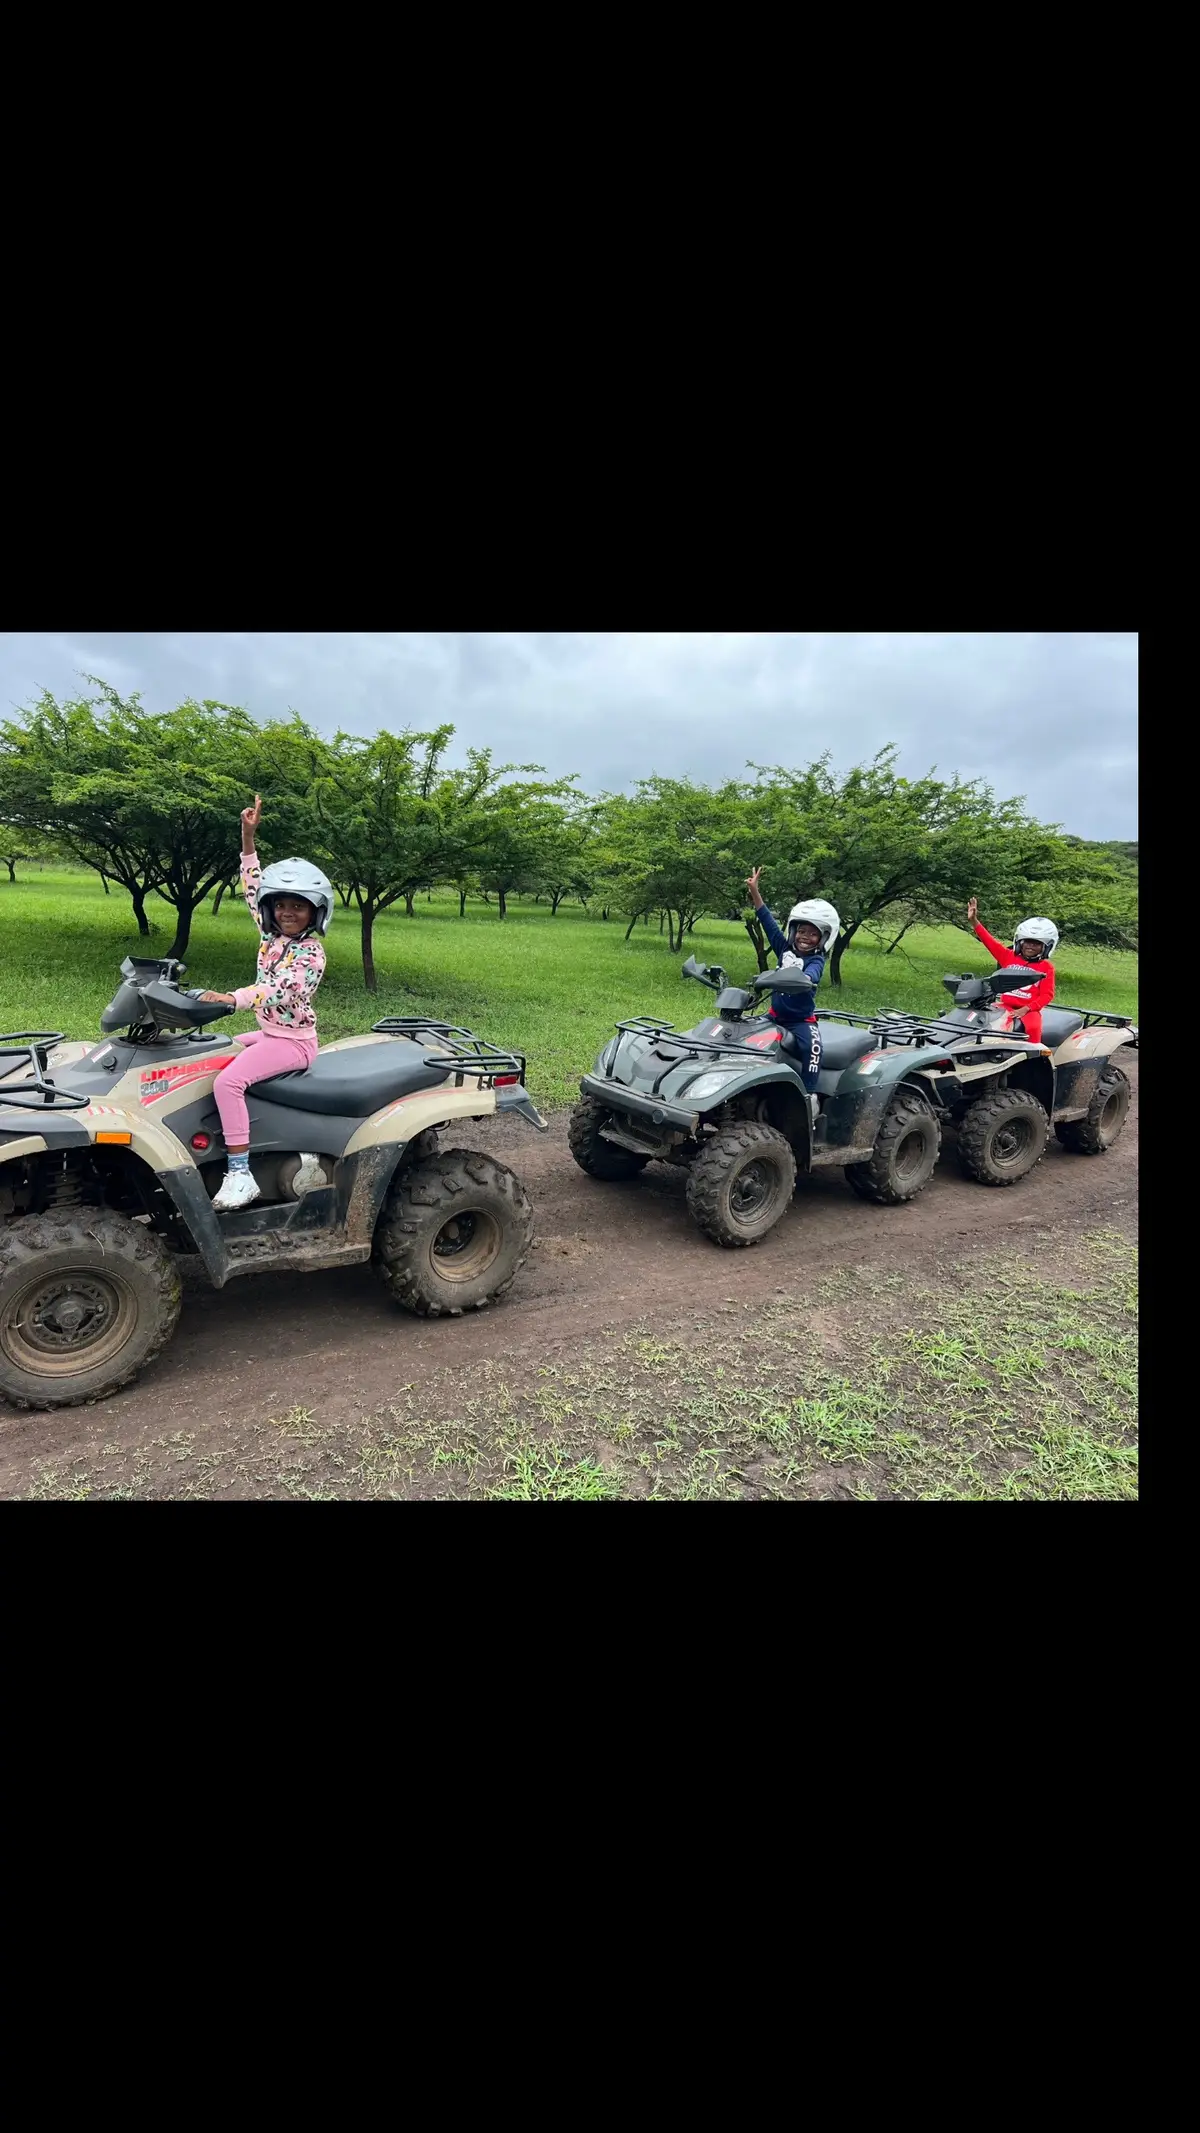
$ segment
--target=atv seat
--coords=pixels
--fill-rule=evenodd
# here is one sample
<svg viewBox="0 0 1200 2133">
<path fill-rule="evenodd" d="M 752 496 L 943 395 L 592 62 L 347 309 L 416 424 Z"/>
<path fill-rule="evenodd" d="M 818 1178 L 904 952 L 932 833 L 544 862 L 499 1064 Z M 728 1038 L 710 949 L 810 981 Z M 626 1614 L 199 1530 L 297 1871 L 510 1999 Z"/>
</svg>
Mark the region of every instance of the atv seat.
<svg viewBox="0 0 1200 2133">
<path fill-rule="evenodd" d="M 1055 1049 L 1083 1025 L 1083 1015 L 1078 1012 L 1050 1007 L 1042 1010 L 1042 1042 L 1051 1049 Z"/>
<path fill-rule="evenodd" d="M 269 1077 L 253 1085 L 253 1096 L 289 1108 L 344 1117 L 366 1117 L 402 1096 L 439 1086 L 446 1078 L 451 1061 L 434 1066 L 426 1065 L 420 1046 L 395 1040 L 318 1054 L 309 1068 Z"/>
<path fill-rule="evenodd" d="M 878 1039 L 871 1032 L 851 1025 L 825 1021 L 819 1018 L 818 1023 L 821 1047 L 821 1071 L 839 1074 L 874 1047 Z"/>
</svg>

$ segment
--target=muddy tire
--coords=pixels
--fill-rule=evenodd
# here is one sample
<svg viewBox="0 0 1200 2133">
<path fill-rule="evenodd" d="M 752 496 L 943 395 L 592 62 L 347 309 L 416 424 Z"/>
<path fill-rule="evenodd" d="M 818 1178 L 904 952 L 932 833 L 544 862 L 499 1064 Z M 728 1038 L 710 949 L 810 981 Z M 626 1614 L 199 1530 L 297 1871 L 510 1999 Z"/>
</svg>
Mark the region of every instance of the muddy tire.
<svg viewBox="0 0 1200 2133">
<path fill-rule="evenodd" d="M 971 1104 L 958 1129 L 958 1157 L 964 1173 L 977 1182 L 996 1187 L 1011 1186 L 1029 1173 L 1043 1157 L 1049 1136 L 1049 1120 L 1043 1107 L 1029 1091 L 1006 1089 L 982 1096 Z"/>
<path fill-rule="evenodd" d="M 525 1261 L 533 1236 L 533 1209 L 522 1183 L 511 1170 L 481 1152 L 450 1148 L 406 1168 L 392 1186 L 376 1226 L 372 1263 L 398 1305 L 420 1317 L 455 1316 L 505 1294 Z"/>
<path fill-rule="evenodd" d="M 612 1113 L 593 1101 L 586 1099 L 574 1105 L 568 1124 L 568 1145 L 574 1161 L 591 1177 L 608 1182 L 628 1180 L 640 1174 L 650 1158 L 619 1147 L 603 1139 L 601 1129 L 608 1123 Z"/>
<path fill-rule="evenodd" d="M 122 1388 L 157 1357 L 175 1330 L 181 1307 L 181 1286 L 174 1261 L 161 1240 L 143 1224 L 110 1210 L 76 1209 L 19 1218 L 0 1225 L 0 1396 L 19 1409 L 51 1409 L 99 1399 Z"/>
<path fill-rule="evenodd" d="M 1060 1144 L 1072 1152 L 1087 1155 L 1100 1155 L 1111 1147 L 1123 1129 L 1131 1103 L 1131 1087 L 1125 1071 L 1110 1065 L 1102 1074 L 1085 1119 L 1061 1123 L 1054 1128 Z"/>
<path fill-rule="evenodd" d="M 940 1121 L 928 1101 L 920 1092 L 903 1086 L 895 1095 L 878 1134 L 870 1161 L 847 1166 L 845 1175 L 853 1190 L 860 1196 L 878 1204 L 899 1205 L 911 1200 L 928 1185 L 938 1162 L 941 1146 Z"/>
<path fill-rule="evenodd" d="M 795 1186 L 796 1166 L 792 1148 L 782 1133 L 765 1124 L 746 1122 L 725 1126 L 703 1148 L 689 1169 L 686 1190 L 688 1209 L 694 1221 L 715 1243 L 728 1249 L 754 1245 L 772 1229 L 789 1206 Z"/>
</svg>

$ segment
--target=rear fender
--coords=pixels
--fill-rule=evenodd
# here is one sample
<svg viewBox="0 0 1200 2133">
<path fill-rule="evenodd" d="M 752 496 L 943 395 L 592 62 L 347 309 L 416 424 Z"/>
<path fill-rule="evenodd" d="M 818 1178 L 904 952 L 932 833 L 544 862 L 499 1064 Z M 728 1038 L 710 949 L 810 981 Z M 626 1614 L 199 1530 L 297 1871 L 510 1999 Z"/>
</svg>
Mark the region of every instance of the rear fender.
<svg viewBox="0 0 1200 2133">
<path fill-rule="evenodd" d="M 392 1102 L 361 1123 L 347 1143 L 344 1152 L 346 1158 L 382 1145 L 393 1144 L 398 1148 L 431 1127 L 453 1124 L 457 1120 L 479 1119 L 493 1115 L 497 1110 L 496 1092 L 473 1083 L 457 1089 L 448 1083 L 443 1088 L 416 1092 Z"/>
<path fill-rule="evenodd" d="M 827 1149 L 871 1150 L 898 1086 L 908 1081 L 935 1102 L 924 1076 L 933 1071 L 943 1071 L 954 1064 L 949 1056 L 924 1047 L 916 1054 L 908 1047 L 889 1048 L 866 1054 L 846 1068 L 824 1110 L 825 1127 L 824 1144 Z"/>
</svg>

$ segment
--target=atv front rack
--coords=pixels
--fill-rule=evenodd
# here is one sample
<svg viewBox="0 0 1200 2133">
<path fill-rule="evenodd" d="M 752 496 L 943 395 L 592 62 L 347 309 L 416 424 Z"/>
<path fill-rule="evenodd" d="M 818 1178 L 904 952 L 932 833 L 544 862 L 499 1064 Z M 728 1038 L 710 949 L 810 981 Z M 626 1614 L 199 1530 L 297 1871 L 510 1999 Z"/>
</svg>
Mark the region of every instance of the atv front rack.
<svg viewBox="0 0 1200 2133">
<path fill-rule="evenodd" d="M 526 1056 L 494 1046 L 463 1027 L 427 1018 L 386 1017 L 372 1025 L 372 1033 L 404 1036 L 418 1042 L 423 1038 L 436 1038 L 440 1049 L 425 1053 L 426 1063 L 432 1066 L 452 1063 L 458 1087 L 464 1075 L 476 1075 L 484 1079 L 512 1076 L 525 1083 Z"/>
<path fill-rule="evenodd" d="M 63 1032 L 28 1031 L 0 1034 L 0 1061 L 26 1059 L 32 1070 L 32 1085 L 25 1081 L 18 1085 L 23 1093 L 18 1094 L 0 1081 L 0 1106 L 42 1110 L 87 1108 L 90 1097 L 58 1089 L 47 1073 L 49 1049 L 63 1040 Z"/>
</svg>

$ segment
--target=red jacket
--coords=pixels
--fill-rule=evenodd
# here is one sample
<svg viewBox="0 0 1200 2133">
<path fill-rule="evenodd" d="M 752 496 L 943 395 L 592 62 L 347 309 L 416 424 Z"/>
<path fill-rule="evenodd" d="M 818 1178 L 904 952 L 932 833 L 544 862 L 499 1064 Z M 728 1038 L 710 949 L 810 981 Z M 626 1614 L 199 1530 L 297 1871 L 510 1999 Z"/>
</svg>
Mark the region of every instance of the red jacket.
<svg viewBox="0 0 1200 2133">
<path fill-rule="evenodd" d="M 1020 1019 L 1029 1038 L 1035 1042 L 1041 1042 L 1041 1010 L 1050 1004 L 1054 996 L 1055 976 L 1052 964 L 1047 960 L 1026 964 L 1023 958 L 1017 958 L 1014 950 L 1001 943 L 977 921 L 974 926 L 975 933 L 1001 967 L 1020 961 L 1022 966 L 1038 973 L 1038 983 L 1001 996 L 1001 1003 L 1011 1014 L 1014 1020 Z"/>
</svg>

